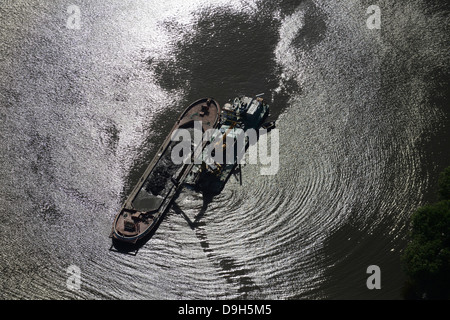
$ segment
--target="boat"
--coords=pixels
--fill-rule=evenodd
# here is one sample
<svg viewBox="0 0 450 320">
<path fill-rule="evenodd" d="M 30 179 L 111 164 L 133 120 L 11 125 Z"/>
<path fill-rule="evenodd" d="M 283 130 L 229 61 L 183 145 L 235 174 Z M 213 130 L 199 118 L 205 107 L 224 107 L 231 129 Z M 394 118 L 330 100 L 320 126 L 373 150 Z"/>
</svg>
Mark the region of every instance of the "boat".
<svg viewBox="0 0 450 320">
<path fill-rule="evenodd" d="M 197 159 L 196 164 L 191 170 L 186 178 L 185 183 L 191 188 L 206 194 L 219 194 L 223 189 L 230 176 L 235 170 L 239 162 L 239 155 L 243 156 L 248 146 L 248 138 L 241 145 L 237 142 L 243 132 L 247 133 L 250 129 L 254 129 L 258 135 L 258 131 L 269 114 L 269 106 L 261 96 L 259 95 L 253 97 L 239 96 L 228 102 L 222 108 L 219 128 L 206 145 L 215 149 L 212 150 L 206 146 L 201 154 L 201 159 Z M 223 154 L 221 162 L 211 161 L 210 153 L 214 155 L 217 149 L 222 149 Z M 231 159 L 226 159 L 226 154 L 227 150 L 233 150 Z M 275 123 L 268 123 L 268 127 L 272 128 Z M 238 148 L 245 148 L 238 153 Z M 219 144 L 219 148 L 215 147 Z"/>
<path fill-rule="evenodd" d="M 171 159 L 171 151 L 177 142 L 171 140 L 172 133 L 180 128 L 194 130 L 194 123 L 200 121 L 203 132 L 207 130 L 217 128 L 220 123 L 221 108 L 216 100 L 212 98 L 203 98 L 192 103 L 183 111 L 165 140 L 130 194 L 115 217 L 110 235 L 114 242 L 131 244 L 135 244 L 147 237 L 157 226 L 163 217 L 176 193 L 182 186 L 184 181 L 194 164 L 190 163 L 175 164 Z M 199 147 L 204 148 L 203 144 Z"/>
</svg>

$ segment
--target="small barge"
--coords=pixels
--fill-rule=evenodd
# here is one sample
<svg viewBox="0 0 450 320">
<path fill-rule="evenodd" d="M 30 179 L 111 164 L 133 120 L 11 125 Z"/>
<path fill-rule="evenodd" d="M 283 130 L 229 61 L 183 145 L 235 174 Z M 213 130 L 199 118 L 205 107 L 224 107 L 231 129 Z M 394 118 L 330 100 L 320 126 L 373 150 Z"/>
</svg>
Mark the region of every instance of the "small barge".
<svg viewBox="0 0 450 320">
<path fill-rule="evenodd" d="M 218 127 L 221 113 L 221 109 L 217 101 L 211 98 L 203 98 L 193 103 L 187 107 L 181 115 L 133 190 L 114 219 L 112 230 L 110 236 L 113 240 L 122 243 L 128 243 L 135 244 L 142 239 L 149 235 L 155 228 L 164 215 L 177 191 L 182 187 L 182 183 L 193 167 L 193 164 L 174 164 L 171 160 L 171 151 L 176 142 L 171 141 L 172 134 L 175 130 L 181 128 L 188 129 L 194 128 L 194 122 L 201 121 L 203 132 L 209 129 L 213 129 Z"/>
</svg>

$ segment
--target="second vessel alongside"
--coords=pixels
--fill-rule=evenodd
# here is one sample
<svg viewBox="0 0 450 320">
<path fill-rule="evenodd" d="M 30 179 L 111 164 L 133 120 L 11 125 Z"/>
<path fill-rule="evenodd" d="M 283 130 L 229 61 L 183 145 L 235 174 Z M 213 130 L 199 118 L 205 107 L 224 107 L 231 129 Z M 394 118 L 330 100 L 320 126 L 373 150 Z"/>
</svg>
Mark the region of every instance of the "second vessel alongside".
<svg viewBox="0 0 450 320">
<path fill-rule="evenodd" d="M 249 131 L 253 130 L 254 138 L 257 139 L 259 133 L 258 129 L 261 128 L 264 121 L 267 117 L 269 113 L 269 106 L 262 97 L 256 97 L 239 96 L 223 105 L 219 129 L 218 128 L 207 143 L 211 148 L 204 148 L 201 155 L 201 159 L 197 159 L 196 164 L 187 177 L 185 183 L 198 190 L 204 193 L 213 194 L 217 194 L 221 192 L 224 186 L 243 156 L 249 144 L 248 135 Z M 268 129 L 274 126 L 274 121 L 267 124 Z M 221 159 L 219 161 L 211 160 L 215 157 Z M 218 157 L 216 157 L 216 152 L 223 153 Z"/>
</svg>

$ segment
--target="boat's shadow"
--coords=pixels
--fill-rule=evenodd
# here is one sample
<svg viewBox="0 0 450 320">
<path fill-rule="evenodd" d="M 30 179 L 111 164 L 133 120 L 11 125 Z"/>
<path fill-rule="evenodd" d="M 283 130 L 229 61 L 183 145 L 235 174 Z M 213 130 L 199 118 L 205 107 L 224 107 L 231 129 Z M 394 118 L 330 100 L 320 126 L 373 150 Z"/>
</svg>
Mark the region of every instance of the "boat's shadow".
<svg viewBox="0 0 450 320">
<path fill-rule="evenodd" d="M 181 215 L 186 221 L 191 229 L 194 230 L 198 227 L 200 221 L 204 215 L 208 207 L 212 200 L 215 195 L 213 194 L 203 193 L 203 203 L 201 208 L 199 212 L 194 216 L 194 220 L 192 221 L 180 207 L 175 202 L 172 204 L 172 208 L 176 213 Z"/>
</svg>

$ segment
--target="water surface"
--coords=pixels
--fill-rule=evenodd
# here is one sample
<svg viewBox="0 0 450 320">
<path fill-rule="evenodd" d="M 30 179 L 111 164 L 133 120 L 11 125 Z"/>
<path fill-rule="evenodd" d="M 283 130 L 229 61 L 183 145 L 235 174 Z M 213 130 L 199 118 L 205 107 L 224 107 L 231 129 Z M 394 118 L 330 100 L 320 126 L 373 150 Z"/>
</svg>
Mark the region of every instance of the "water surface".
<svg viewBox="0 0 450 320">
<path fill-rule="evenodd" d="M 79 31 L 66 28 L 67 1 L 2 1 L 0 9 L 0 124 L 0 184 L 1 298 L 6 299 L 320 299 L 400 299 L 404 278 L 399 257 L 406 243 L 409 218 L 416 207 L 433 200 L 437 174 L 448 162 L 448 10 L 436 1 L 413 0 L 406 4 L 378 1 L 382 14 L 381 29 L 369 30 L 366 25 L 368 1 L 211 1 L 207 0 L 169 1 L 78 1 L 82 20 Z M 111 252 L 109 235 L 114 217 L 182 110 L 191 102 L 207 95 L 216 98 L 222 105 L 237 94 L 255 95 L 264 92 L 280 134 L 280 169 L 275 176 L 261 176 L 258 165 L 243 166 L 243 185 L 233 176 L 221 194 L 209 200 L 189 190 L 182 192 L 154 235 L 134 256 Z M 371 291 L 366 288 L 367 266 L 380 265 L 383 289 Z M 82 283 L 79 291 L 70 291 L 66 285 L 69 265 L 80 267 Z"/>
</svg>

